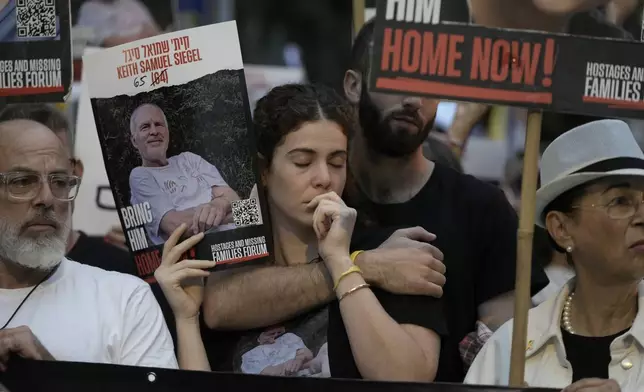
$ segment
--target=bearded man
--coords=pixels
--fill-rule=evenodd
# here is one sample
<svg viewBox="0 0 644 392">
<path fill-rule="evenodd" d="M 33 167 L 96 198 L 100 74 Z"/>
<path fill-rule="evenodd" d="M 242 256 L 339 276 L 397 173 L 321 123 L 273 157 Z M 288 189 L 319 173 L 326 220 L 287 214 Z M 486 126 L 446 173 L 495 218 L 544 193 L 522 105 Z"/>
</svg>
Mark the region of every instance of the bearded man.
<svg viewBox="0 0 644 392">
<path fill-rule="evenodd" d="M 65 257 L 71 222 L 72 203 L 77 193 L 81 178 L 74 175 L 68 151 L 54 132 L 43 125 L 29 120 L 13 120 L 0 123 L 0 371 L 4 371 L 13 355 L 35 360 L 55 360 L 172 368 L 177 367 L 173 344 L 161 311 L 148 284 L 135 277 L 78 263 Z"/>
<path fill-rule="evenodd" d="M 432 244 L 442 251 L 447 272 L 443 298 L 448 324 L 449 336 L 441 341 L 441 354 L 436 381 L 461 382 L 471 355 L 459 346 L 468 333 L 477 330 L 477 320 L 494 330 L 512 317 L 514 306 L 514 286 L 515 282 L 518 220 L 515 212 L 503 193 L 499 188 L 426 158 L 423 153 L 422 147 L 434 124 L 438 100 L 429 98 L 378 93 L 369 91 L 368 80 L 372 69 L 371 56 L 373 50 L 375 25 L 373 19 L 364 25 L 355 40 L 352 52 L 352 63 L 344 78 L 345 97 L 354 104 L 359 113 L 360 131 L 351 139 L 349 169 L 352 179 L 345 197 L 346 203 L 363 212 L 382 227 L 421 227 L 436 236 Z M 542 268 L 534 265 L 532 275 L 532 293 L 535 294 L 549 283 Z M 378 244 L 366 243 L 364 249 Z"/>
</svg>

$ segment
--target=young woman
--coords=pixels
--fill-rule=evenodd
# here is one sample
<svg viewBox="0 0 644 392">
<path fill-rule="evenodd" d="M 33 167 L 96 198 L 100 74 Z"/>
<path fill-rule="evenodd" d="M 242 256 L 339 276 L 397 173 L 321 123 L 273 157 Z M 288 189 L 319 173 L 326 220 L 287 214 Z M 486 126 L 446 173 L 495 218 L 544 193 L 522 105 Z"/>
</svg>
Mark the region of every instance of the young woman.
<svg viewBox="0 0 644 392">
<path fill-rule="evenodd" d="M 338 300 L 329 307 L 312 311 L 290 322 L 274 326 L 263 331 L 250 331 L 250 338 L 243 340 L 235 360 L 237 371 L 252 374 L 356 378 L 431 382 L 437 371 L 441 337 L 446 331 L 439 300 L 423 297 L 421 307 L 420 296 L 397 296 L 369 287 L 350 257 L 350 245 L 357 214 L 355 210 L 346 206 L 340 197 L 346 183 L 348 135 L 354 131 L 355 117 L 352 108 L 331 89 L 316 86 L 291 84 L 275 88 L 259 101 L 253 115 L 260 157 L 263 164 L 262 183 L 266 190 L 274 240 L 274 263 L 287 266 L 307 262 L 324 262 Z M 203 239 L 203 233 L 176 244 L 186 227 L 181 227 L 166 241 L 163 260 L 155 275 L 175 313 L 180 365 L 183 369 L 210 370 L 200 335 L 198 317 L 203 295 L 201 280 L 210 274 L 203 269 L 214 267 L 214 262 L 191 260 L 177 261 L 180 255 Z"/>
</svg>

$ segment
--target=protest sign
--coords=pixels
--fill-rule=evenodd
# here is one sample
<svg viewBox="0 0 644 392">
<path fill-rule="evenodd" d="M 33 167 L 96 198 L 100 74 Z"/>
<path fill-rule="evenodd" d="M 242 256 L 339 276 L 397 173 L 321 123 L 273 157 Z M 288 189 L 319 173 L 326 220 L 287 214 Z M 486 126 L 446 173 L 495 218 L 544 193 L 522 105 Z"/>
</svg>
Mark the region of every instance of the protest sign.
<svg viewBox="0 0 644 392">
<path fill-rule="evenodd" d="M 0 0 L 0 103 L 53 102 L 63 102 L 70 89 L 72 81 L 71 26 L 69 4 L 69 0 Z"/>
<path fill-rule="evenodd" d="M 150 278 L 160 262 L 162 246 L 169 235 L 182 223 L 189 225 L 188 235 L 203 231 L 206 238 L 184 257 L 218 261 L 217 268 L 224 268 L 244 262 L 266 260 L 272 248 L 263 188 L 259 184 L 259 173 L 254 136 L 252 130 L 240 48 L 235 21 L 166 34 L 108 49 L 84 57 L 88 89 L 107 173 L 122 226 L 141 277 Z"/>
<path fill-rule="evenodd" d="M 430 7 L 410 8 L 402 1 L 393 0 L 380 2 L 376 20 L 374 52 L 370 84 L 373 91 L 515 106 L 533 109 L 598 116 L 644 118 L 644 95 L 641 88 L 644 78 L 644 57 L 641 42 L 596 38 L 531 31 L 490 28 L 482 26 L 441 22 L 439 13 Z"/>
<path fill-rule="evenodd" d="M 529 109 L 522 180 L 520 217 L 519 221 L 513 328 L 509 381 L 512 386 L 521 385 L 524 379 L 525 352 L 530 292 L 531 265 L 540 136 L 542 121 L 541 110 L 593 116 L 644 118 L 642 84 L 644 77 L 644 58 L 641 54 L 642 44 L 634 41 L 596 38 L 524 30 L 496 28 L 446 21 L 442 16 L 442 0 L 383 0 L 378 2 L 368 87 L 374 92 L 523 107 Z"/>
</svg>

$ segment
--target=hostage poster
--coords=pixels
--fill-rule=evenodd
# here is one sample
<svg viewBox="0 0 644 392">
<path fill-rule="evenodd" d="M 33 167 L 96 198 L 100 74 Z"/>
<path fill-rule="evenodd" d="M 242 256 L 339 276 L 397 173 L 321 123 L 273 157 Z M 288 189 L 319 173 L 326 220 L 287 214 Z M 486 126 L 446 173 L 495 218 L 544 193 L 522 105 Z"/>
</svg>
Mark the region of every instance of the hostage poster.
<svg viewBox="0 0 644 392">
<path fill-rule="evenodd" d="M 0 0 L 0 104 L 39 102 L 63 102 L 71 89 L 72 77 L 71 29 L 69 0 Z"/>
<path fill-rule="evenodd" d="M 494 28 L 443 21 L 440 15 L 440 0 L 383 0 L 378 2 L 372 70 L 369 81 L 372 91 L 384 93 L 410 94 L 447 99 L 517 106 L 556 112 L 607 117 L 644 118 L 644 93 L 642 89 L 644 78 L 644 44 L 634 41 Z"/>
<path fill-rule="evenodd" d="M 260 183 L 255 140 L 252 132 L 241 52 L 235 22 L 227 22 L 163 35 L 104 50 L 84 57 L 89 95 L 107 172 L 120 220 L 140 275 L 149 279 L 160 262 L 164 242 L 181 223 L 188 227 L 185 237 L 203 231 L 206 237 L 184 257 L 218 261 L 217 269 L 245 262 L 264 260 L 269 256 L 271 244 L 265 197 Z"/>
</svg>

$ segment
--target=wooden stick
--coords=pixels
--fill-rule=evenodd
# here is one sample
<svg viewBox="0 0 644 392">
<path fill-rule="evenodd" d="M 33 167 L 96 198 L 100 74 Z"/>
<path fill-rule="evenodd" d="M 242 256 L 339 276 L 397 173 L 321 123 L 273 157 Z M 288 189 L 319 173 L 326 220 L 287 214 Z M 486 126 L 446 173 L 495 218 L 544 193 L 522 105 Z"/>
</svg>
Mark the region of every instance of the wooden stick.
<svg viewBox="0 0 644 392">
<path fill-rule="evenodd" d="M 542 116 L 541 112 L 530 111 L 528 115 L 522 179 L 521 202 L 517 247 L 517 257 L 515 287 L 515 300 L 509 382 L 512 387 L 523 387 L 524 378 L 527 332 L 528 312 L 531 307 L 531 296 L 530 296 L 533 237 L 535 221 L 535 205 L 540 147 L 540 137 L 542 121 Z"/>
<path fill-rule="evenodd" d="M 355 37 L 363 26 L 365 22 L 365 0 L 353 0 L 353 36 Z"/>
</svg>

